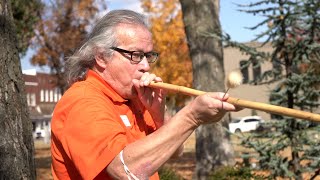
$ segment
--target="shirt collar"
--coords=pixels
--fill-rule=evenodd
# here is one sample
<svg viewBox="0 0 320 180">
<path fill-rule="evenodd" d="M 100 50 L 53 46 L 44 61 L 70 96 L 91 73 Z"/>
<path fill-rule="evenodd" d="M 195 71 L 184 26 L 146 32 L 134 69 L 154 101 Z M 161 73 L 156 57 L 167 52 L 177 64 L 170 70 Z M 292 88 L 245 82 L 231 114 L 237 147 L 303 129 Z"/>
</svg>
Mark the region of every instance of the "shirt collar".
<svg viewBox="0 0 320 180">
<path fill-rule="evenodd" d="M 103 91 L 104 94 L 109 97 L 112 101 L 117 102 L 123 103 L 127 101 L 128 101 L 119 95 L 104 79 L 98 74 L 94 71 L 92 70 L 88 70 L 87 75 L 87 77 L 85 81 L 87 81 L 94 84 L 96 87 Z"/>
</svg>

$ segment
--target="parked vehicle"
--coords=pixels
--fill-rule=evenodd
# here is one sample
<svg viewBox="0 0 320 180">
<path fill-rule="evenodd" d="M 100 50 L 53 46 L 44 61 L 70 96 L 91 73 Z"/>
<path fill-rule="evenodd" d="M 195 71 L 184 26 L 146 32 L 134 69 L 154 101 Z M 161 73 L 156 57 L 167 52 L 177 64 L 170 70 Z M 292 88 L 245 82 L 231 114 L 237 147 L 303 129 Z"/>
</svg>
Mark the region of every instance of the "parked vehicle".
<svg viewBox="0 0 320 180">
<path fill-rule="evenodd" d="M 255 130 L 257 130 L 264 121 L 260 116 L 245 116 L 247 117 L 238 118 L 233 121 L 230 123 L 229 124 L 229 131 L 233 133 L 247 132 Z"/>
</svg>

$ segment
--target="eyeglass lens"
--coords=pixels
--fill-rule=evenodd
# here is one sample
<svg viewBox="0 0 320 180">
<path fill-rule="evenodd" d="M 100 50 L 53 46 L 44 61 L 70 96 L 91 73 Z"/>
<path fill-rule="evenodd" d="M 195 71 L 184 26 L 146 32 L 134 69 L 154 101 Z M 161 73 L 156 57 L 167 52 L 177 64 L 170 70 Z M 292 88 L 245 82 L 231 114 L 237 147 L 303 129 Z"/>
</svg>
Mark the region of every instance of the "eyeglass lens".
<svg viewBox="0 0 320 180">
<path fill-rule="evenodd" d="M 147 53 L 139 52 L 133 52 L 132 55 L 132 61 L 137 62 L 138 62 L 142 61 L 145 56 L 147 60 L 150 63 L 155 62 L 155 61 L 157 58 L 157 54 L 152 52 Z"/>
</svg>

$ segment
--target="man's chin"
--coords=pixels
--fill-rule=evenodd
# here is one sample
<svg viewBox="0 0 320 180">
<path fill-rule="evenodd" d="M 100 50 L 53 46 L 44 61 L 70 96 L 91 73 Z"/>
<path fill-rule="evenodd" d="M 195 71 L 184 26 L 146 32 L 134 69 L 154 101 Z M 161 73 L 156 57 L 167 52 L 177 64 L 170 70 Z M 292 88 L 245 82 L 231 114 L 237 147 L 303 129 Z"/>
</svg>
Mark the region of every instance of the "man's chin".
<svg viewBox="0 0 320 180">
<path fill-rule="evenodd" d="M 130 100 L 138 98 L 138 94 L 136 90 L 134 88 L 132 89 L 130 94 L 127 94 L 126 100 L 127 99 L 129 99 Z"/>
</svg>

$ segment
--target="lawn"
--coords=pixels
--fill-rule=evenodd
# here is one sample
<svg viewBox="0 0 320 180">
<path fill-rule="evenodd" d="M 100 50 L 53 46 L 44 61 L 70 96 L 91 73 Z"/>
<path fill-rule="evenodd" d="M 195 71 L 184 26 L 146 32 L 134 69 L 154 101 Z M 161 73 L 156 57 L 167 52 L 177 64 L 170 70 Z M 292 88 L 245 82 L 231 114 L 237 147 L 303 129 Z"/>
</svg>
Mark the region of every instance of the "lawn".
<svg viewBox="0 0 320 180">
<path fill-rule="evenodd" d="M 177 159 L 172 159 L 164 165 L 172 169 L 186 180 L 192 179 L 193 172 L 195 167 L 195 136 L 193 133 L 185 143 L 185 150 L 183 156 Z M 50 167 L 51 163 L 50 145 L 45 143 L 40 140 L 36 140 L 35 143 L 36 152 L 35 156 L 36 160 L 37 175 L 37 179 L 42 180 L 49 180 L 53 179 L 51 173 Z M 239 138 L 235 136 L 231 136 L 231 141 L 233 145 L 237 164 L 241 166 L 243 163 L 243 159 L 240 157 L 242 153 L 246 152 L 251 154 L 255 152 L 251 149 L 247 149 L 242 146 L 241 147 Z M 291 152 L 291 148 L 288 148 L 279 154 L 282 156 L 290 157 Z M 268 175 L 268 171 L 255 171 L 254 173 L 262 175 Z M 256 164 L 258 163 L 253 157 L 249 161 L 250 164 Z M 304 174 L 302 179 L 310 179 L 311 175 L 309 174 Z M 320 180 L 320 177 L 315 179 Z"/>
</svg>

